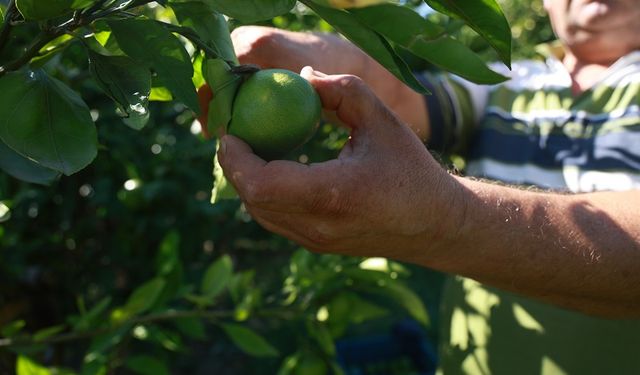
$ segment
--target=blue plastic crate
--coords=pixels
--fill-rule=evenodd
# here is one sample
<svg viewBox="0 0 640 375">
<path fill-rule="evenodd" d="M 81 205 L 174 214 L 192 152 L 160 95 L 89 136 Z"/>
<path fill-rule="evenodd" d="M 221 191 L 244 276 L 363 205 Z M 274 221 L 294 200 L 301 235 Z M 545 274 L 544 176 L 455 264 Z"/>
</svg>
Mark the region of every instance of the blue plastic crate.
<svg viewBox="0 0 640 375">
<path fill-rule="evenodd" d="M 404 320 L 394 324 L 388 333 L 378 334 L 338 340 L 336 346 L 338 362 L 347 375 L 434 375 L 437 365 L 437 357 L 434 345 L 429 341 L 420 325 L 412 320 Z"/>
</svg>

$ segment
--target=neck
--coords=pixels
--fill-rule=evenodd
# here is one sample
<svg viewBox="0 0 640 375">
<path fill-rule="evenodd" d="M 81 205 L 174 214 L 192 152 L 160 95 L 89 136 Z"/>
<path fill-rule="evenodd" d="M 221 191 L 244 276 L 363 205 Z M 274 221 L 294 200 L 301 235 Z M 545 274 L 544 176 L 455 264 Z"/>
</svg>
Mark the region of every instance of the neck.
<svg viewBox="0 0 640 375">
<path fill-rule="evenodd" d="M 574 94 L 577 95 L 592 87 L 603 76 L 606 71 L 615 61 L 605 62 L 593 62 L 582 60 L 570 51 L 567 51 L 563 59 L 563 64 L 570 74 L 572 81 L 572 89 Z"/>
</svg>

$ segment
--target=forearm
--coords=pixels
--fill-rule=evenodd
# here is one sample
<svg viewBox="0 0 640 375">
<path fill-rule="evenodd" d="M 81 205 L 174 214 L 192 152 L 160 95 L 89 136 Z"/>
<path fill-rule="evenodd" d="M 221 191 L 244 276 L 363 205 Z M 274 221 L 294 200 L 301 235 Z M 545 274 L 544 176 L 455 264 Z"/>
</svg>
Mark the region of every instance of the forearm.
<svg viewBox="0 0 640 375">
<path fill-rule="evenodd" d="M 464 207 L 458 215 L 462 223 L 454 236 L 441 241 L 425 258 L 413 261 L 444 271 L 463 275 L 497 287 L 570 308 L 601 315 L 624 316 L 629 315 L 640 316 L 640 195 L 640 191 L 570 195 L 534 192 L 459 178 L 464 203 L 453 206 Z"/>
</svg>

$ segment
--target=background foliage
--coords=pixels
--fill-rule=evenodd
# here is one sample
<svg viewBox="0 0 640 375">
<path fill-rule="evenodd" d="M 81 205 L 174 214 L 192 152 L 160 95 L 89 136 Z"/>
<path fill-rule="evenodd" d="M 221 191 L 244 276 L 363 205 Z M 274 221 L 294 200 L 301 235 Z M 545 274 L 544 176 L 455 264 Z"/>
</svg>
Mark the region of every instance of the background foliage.
<svg viewBox="0 0 640 375">
<path fill-rule="evenodd" d="M 211 161 L 216 144 L 197 135 L 193 113 L 175 102 L 151 102 L 149 124 L 139 131 L 124 125 L 94 80 L 87 80 L 90 70 L 82 44 L 69 43 L 63 53 L 43 64 L 48 72 L 82 94 L 97 125 L 99 145 L 97 158 L 89 167 L 46 186 L 26 183 L 0 172 L 0 373 L 37 374 L 104 374 L 121 373 L 160 374 L 177 373 L 200 374 L 296 373 L 309 374 L 337 373 L 335 341 L 347 337 L 386 331 L 405 315 L 419 322 L 432 341 L 437 340 L 437 301 L 443 277 L 437 273 L 379 259 L 369 260 L 312 254 L 290 242 L 261 230 L 234 199 L 210 205 Z M 532 56 L 534 44 L 553 37 L 539 2 L 518 1 L 502 2 L 515 38 L 514 56 Z M 313 141 L 290 157 L 303 161 L 328 159 L 338 151 L 346 134 L 326 123 Z M 260 23 L 293 30 L 332 30 L 328 24 L 305 10 Z M 459 37 L 488 59 L 494 58 L 485 42 L 468 29 L 442 17 L 437 21 L 456 29 Z M 415 69 L 432 68 L 419 59 L 411 60 Z M 163 13 L 163 7 L 154 7 L 147 11 Z M 232 20 L 232 28 L 242 24 Z"/>
</svg>

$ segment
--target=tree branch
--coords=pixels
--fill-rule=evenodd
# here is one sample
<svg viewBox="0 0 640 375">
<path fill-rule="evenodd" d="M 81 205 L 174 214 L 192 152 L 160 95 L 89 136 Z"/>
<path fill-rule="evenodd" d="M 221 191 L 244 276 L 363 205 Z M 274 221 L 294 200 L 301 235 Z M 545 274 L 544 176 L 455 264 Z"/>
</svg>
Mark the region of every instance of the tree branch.
<svg viewBox="0 0 640 375">
<path fill-rule="evenodd" d="M 5 17 L 2 27 L 0 31 L 0 51 L 3 49 L 7 42 L 12 28 L 12 20 L 15 9 L 15 0 L 10 0 L 6 10 Z"/>
<path fill-rule="evenodd" d="M 67 333 L 53 336 L 39 340 L 27 337 L 23 338 L 10 338 L 0 339 L 0 348 L 7 348 L 19 346 L 58 344 L 87 339 L 106 333 L 115 331 L 127 325 L 132 325 L 149 324 L 164 321 L 183 318 L 200 318 L 210 320 L 233 317 L 235 311 L 213 311 L 191 310 L 186 311 L 174 310 L 153 314 L 127 320 L 117 324 L 88 331 Z"/>
<path fill-rule="evenodd" d="M 66 33 L 69 33 L 78 28 L 86 26 L 98 19 L 102 18 L 137 7 L 142 6 L 155 1 L 156 0 L 135 0 L 124 6 L 97 12 L 86 16 L 79 12 L 74 13 L 74 17 L 60 25 L 51 29 L 51 30 L 40 33 L 33 44 L 19 58 L 0 67 L 0 78 L 9 71 L 14 71 L 19 69 L 30 61 L 39 54 L 41 48 L 56 38 Z M 4 31 L 7 23 L 5 22 L 2 31 Z M 15 0 L 11 0 L 11 4 Z"/>
<path fill-rule="evenodd" d="M 132 326 L 144 324 L 149 324 L 178 319 L 187 318 L 199 318 L 211 321 L 216 321 L 221 319 L 232 318 L 236 315 L 234 310 L 221 310 L 217 311 L 207 310 L 171 310 L 166 312 L 157 313 L 130 319 L 124 321 L 113 325 L 96 329 L 89 331 L 64 333 L 39 340 L 28 337 L 8 338 L 0 339 L 0 348 L 8 348 L 20 346 L 45 345 L 59 344 L 89 339 L 98 335 L 115 331 L 128 325 Z M 295 314 L 289 309 L 266 309 L 255 312 L 257 316 L 286 319 L 291 319 Z"/>
</svg>

